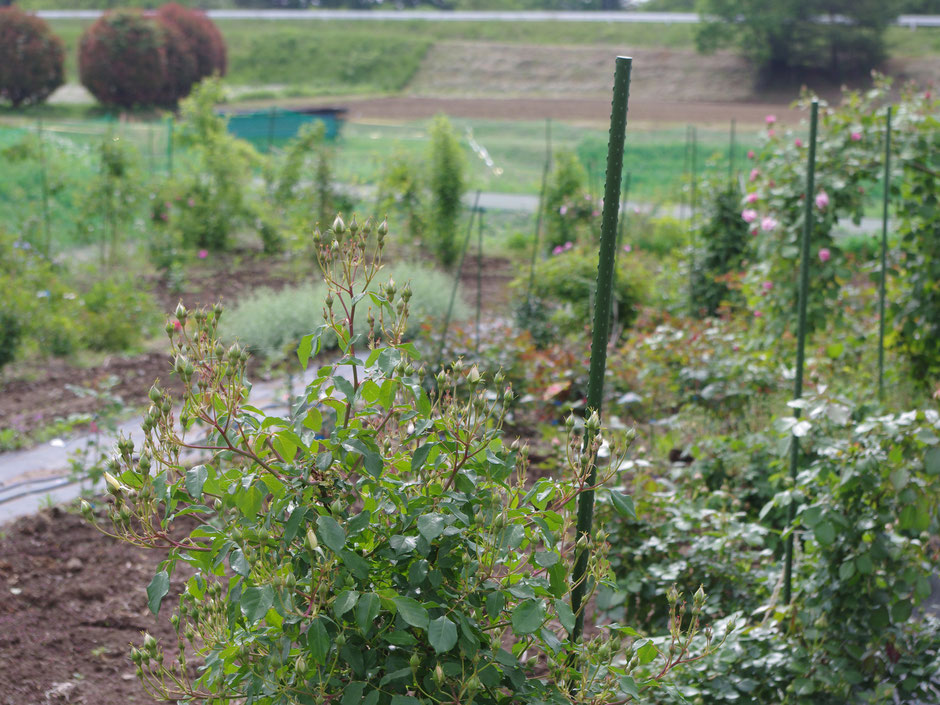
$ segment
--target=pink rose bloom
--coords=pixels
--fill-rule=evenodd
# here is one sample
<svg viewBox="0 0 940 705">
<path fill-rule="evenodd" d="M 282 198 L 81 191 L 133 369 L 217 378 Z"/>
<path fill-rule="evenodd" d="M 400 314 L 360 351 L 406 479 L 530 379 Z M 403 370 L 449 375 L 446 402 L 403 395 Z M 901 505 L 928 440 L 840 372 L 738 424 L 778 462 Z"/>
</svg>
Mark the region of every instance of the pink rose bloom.
<svg viewBox="0 0 940 705">
<path fill-rule="evenodd" d="M 561 245 L 557 246 L 552 250 L 552 255 L 558 255 L 562 253 L 564 251 L 562 246 Z"/>
<path fill-rule="evenodd" d="M 209 253 L 206 249 L 202 249 L 198 251 L 198 258 L 201 259 L 205 259 L 207 258 Z"/>
<path fill-rule="evenodd" d="M 623 246 L 623 251 L 628 253 L 632 251 L 632 248 L 630 244 L 627 244 Z"/>
<path fill-rule="evenodd" d="M 195 205 L 195 201 L 193 198 L 189 198 L 187 202 L 189 207 L 194 207 Z"/>
<path fill-rule="evenodd" d="M 775 131 L 772 127 L 771 129 L 768 129 L 767 133 L 769 137 L 775 137 Z"/>
<path fill-rule="evenodd" d="M 568 208 L 566 205 L 562 205 L 559 209 L 559 213 L 563 216 L 567 214 Z"/>
<path fill-rule="evenodd" d="M 742 211 L 741 216 L 745 222 L 750 223 L 754 221 L 758 216 L 757 211 L 753 209 L 746 209 Z"/>
<path fill-rule="evenodd" d="M 765 292 L 769 292 L 773 287 L 773 283 L 770 281 L 765 281 L 762 283 L 762 287 Z"/>
<path fill-rule="evenodd" d="M 174 320 L 173 323 L 174 328 L 178 331 L 182 331 L 182 325 L 179 320 Z"/>
<path fill-rule="evenodd" d="M 754 150 L 749 150 L 747 153 L 747 158 L 749 159 L 753 159 L 755 158 L 755 154 Z"/>
<path fill-rule="evenodd" d="M 761 224 L 761 228 L 766 232 L 773 231 L 777 227 L 778 223 L 772 216 L 767 216 L 762 219 Z"/>
<path fill-rule="evenodd" d="M 824 263 L 828 261 L 831 257 L 831 251 L 827 248 L 820 249 L 818 254 L 820 261 Z"/>
<path fill-rule="evenodd" d="M 751 182 L 755 181 L 760 174 L 760 172 L 757 168 L 753 168 L 750 173 L 750 175 L 749 179 Z"/>
<path fill-rule="evenodd" d="M 564 252 L 565 251 L 571 250 L 574 246 L 572 242 L 568 241 L 569 242 L 566 242 L 563 248 Z"/>
<path fill-rule="evenodd" d="M 593 210 L 592 215 L 593 217 L 597 217 L 600 213 L 597 209 Z"/>
<path fill-rule="evenodd" d="M 799 148 L 803 147 L 803 143 L 801 139 L 800 138 L 796 138 L 794 142 L 795 146 Z"/>
<path fill-rule="evenodd" d="M 746 202 L 750 204 L 750 203 L 754 203 L 758 200 L 758 196 L 757 193 L 749 193 L 746 197 Z"/>
<path fill-rule="evenodd" d="M 772 114 L 768 114 L 765 119 L 766 124 L 771 125 L 773 125 L 776 121 L 777 120 L 776 116 Z"/>
<path fill-rule="evenodd" d="M 820 210 L 824 210 L 829 204 L 829 198 L 828 194 L 824 191 L 820 191 L 815 198 L 815 204 Z"/>
<path fill-rule="evenodd" d="M 762 311 L 758 310 L 755 310 L 753 314 L 755 318 L 759 318 L 763 316 Z"/>
<path fill-rule="evenodd" d="M 851 140 L 854 141 L 859 141 L 863 138 L 861 132 L 857 131 L 853 131 L 851 134 Z"/>
<path fill-rule="evenodd" d="M 165 212 L 161 214 L 161 219 L 165 221 L 169 220 L 168 219 L 168 214 Z"/>
<path fill-rule="evenodd" d="M 758 233 L 758 228 L 755 227 L 750 230 L 750 234 L 755 237 Z"/>
</svg>

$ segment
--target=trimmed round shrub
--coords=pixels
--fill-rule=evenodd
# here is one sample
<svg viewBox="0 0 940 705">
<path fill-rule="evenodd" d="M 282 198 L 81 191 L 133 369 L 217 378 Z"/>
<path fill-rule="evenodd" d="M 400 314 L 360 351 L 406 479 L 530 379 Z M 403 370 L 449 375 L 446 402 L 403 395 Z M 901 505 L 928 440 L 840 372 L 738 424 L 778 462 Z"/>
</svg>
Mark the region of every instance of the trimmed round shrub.
<svg viewBox="0 0 940 705">
<path fill-rule="evenodd" d="M 16 7 L 0 7 L 0 99 L 9 101 L 14 107 L 42 102 L 64 82 L 64 47 L 62 41 L 52 33 L 47 23 L 40 18 L 26 13 Z"/>
<path fill-rule="evenodd" d="M 79 69 L 81 82 L 101 103 L 126 108 L 143 105 L 154 105 L 165 101 L 167 86 L 167 63 L 166 33 L 155 21 L 136 12 L 122 10 L 106 13 L 87 29 L 82 36 L 79 47 Z"/>
<path fill-rule="evenodd" d="M 162 6 L 157 10 L 156 17 L 163 26 L 177 30 L 182 36 L 196 63 L 196 81 L 215 74 L 225 75 L 227 67 L 227 54 L 225 42 L 220 31 L 204 12 L 182 6 L 176 3 L 169 3 Z"/>
<path fill-rule="evenodd" d="M 200 80 L 195 53 L 191 49 L 190 43 L 184 35 L 176 26 L 163 24 L 158 18 L 159 28 L 163 35 L 165 58 L 166 63 L 161 91 L 156 101 L 157 105 L 172 107 L 176 105 L 179 100 L 189 94 L 194 84 Z"/>
</svg>

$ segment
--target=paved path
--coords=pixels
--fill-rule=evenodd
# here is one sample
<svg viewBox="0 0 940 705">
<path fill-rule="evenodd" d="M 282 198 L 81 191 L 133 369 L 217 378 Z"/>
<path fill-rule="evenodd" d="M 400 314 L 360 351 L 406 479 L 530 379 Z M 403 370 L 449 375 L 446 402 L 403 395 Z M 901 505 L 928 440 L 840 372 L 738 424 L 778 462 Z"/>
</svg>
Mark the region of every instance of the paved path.
<svg viewBox="0 0 940 705">
<path fill-rule="evenodd" d="M 83 489 L 89 487 L 72 480 L 70 473 L 73 458 L 96 440 L 89 434 L 64 440 L 60 438 L 31 449 L 0 454 L 0 526 L 20 516 L 32 514 L 44 505 L 68 502 L 79 496 Z M 285 379 L 254 383 L 251 392 L 251 404 L 267 411 L 281 413 L 287 410 L 286 400 L 289 394 L 298 394 L 316 376 L 317 364 L 309 367 L 302 380 L 294 380 L 292 389 L 288 390 Z M 121 424 L 114 436 L 102 435 L 98 447 L 106 449 L 113 446 L 119 433 L 131 437 L 138 448 L 143 442 L 144 436 L 141 430 L 142 417 L 137 416 Z M 347 366 L 335 369 L 337 374 L 351 377 L 351 372 Z"/>
<path fill-rule="evenodd" d="M 700 21 L 699 13 L 665 12 L 538 11 L 439 11 L 417 10 L 400 11 L 390 10 L 297 10 L 277 9 L 257 10 L 214 9 L 206 12 L 212 19 L 291 21 L 329 21 L 333 20 L 352 21 L 410 21 L 415 20 L 461 22 L 567 22 L 620 23 L 694 24 Z M 97 19 L 104 10 L 39 10 L 36 14 L 46 19 Z M 940 15 L 900 15 L 894 24 L 912 28 L 940 26 Z"/>
</svg>

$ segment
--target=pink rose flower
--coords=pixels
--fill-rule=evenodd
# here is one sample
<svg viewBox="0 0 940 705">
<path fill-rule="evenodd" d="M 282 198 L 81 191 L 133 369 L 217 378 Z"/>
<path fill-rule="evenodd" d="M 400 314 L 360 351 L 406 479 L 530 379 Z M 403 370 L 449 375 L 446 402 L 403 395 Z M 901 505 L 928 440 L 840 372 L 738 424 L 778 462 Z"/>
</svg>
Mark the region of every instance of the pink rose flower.
<svg viewBox="0 0 940 705">
<path fill-rule="evenodd" d="M 773 283 L 770 281 L 765 281 L 762 283 L 762 287 L 765 292 L 769 292 L 773 287 Z"/>
<path fill-rule="evenodd" d="M 565 251 L 571 250 L 574 246 L 572 242 L 570 241 L 569 241 L 564 244 L 563 249 Z"/>
<path fill-rule="evenodd" d="M 754 203 L 758 200 L 758 196 L 757 193 L 749 193 L 746 197 L 746 202 L 750 204 L 750 203 Z"/>
<path fill-rule="evenodd" d="M 827 248 L 820 249 L 818 254 L 820 261 L 824 263 L 828 261 L 831 257 L 831 251 Z"/>
<path fill-rule="evenodd" d="M 857 131 L 853 131 L 851 134 L 851 140 L 854 141 L 859 141 L 863 138 L 861 132 Z"/>
<path fill-rule="evenodd" d="M 817 207 L 821 210 L 826 209 L 829 204 L 830 200 L 828 194 L 823 190 L 818 193 L 815 198 L 815 203 Z"/>
<path fill-rule="evenodd" d="M 796 138 L 794 142 L 794 143 L 797 148 L 801 148 L 803 147 L 803 143 L 801 139 L 800 138 Z"/>
<path fill-rule="evenodd" d="M 749 159 L 753 159 L 755 158 L 755 154 L 754 150 L 749 150 L 747 153 L 747 158 Z"/>
<path fill-rule="evenodd" d="M 749 179 L 751 182 L 755 181 L 760 174 L 760 172 L 757 168 L 753 168 L 750 173 L 750 175 Z"/>
<path fill-rule="evenodd" d="M 623 251 L 628 253 L 632 251 L 632 246 L 629 244 L 627 244 L 623 246 Z"/>
<path fill-rule="evenodd" d="M 746 209 L 742 211 L 741 216 L 745 222 L 750 223 L 754 221 L 758 216 L 757 211 L 753 209 Z"/>
<path fill-rule="evenodd" d="M 769 137 L 775 137 L 775 129 L 771 128 L 772 129 L 768 129 L 767 133 Z"/>
<path fill-rule="evenodd" d="M 762 219 L 761 224 L 761 229 L 767 232 L 771 232 L 777 227 L 778 223 L 772 216 L 767 216 Z"/>
<path fill-rule="evenodd" d="M 757 227 L 753 227 L 750 231 L 750 233 L 752 236 L 756 236 L 758 233 L 758 229 Z"/>
<path fill-rule="evenodd" d="M 209 253 L 206 249 L 200 249 L 197 254 L 199 259 L 205 259 L 207 258 Z"/>
<path fill-rule="evenodd" d="M 568 211 L 568 209 L 567 205 L 562 205 L 559 209 L 559 211 L 560 215 L 565 216 Z"/>
<path fill-rule="evenodd" d="M 753 313 L 754 317 L 757 318 L 761 318 L 763 314 L 762 315 L 762 311 L 758 310 L 755 310 Z"/>
<path fill-rule="evenodd" d="M 193 198 L 189 198 L 187 202 L 189 207 L 194 207 L 195 205 L 195 201 Z"/>
<path fill-rule="evenodd" d="M 559 246 L 557 246 L 552 250 L 552 254 L 554 255 L 558 255 L 564 252 L 563 248 L 560 244 Z"/>
<path fill-rule="evenodd" d="M 771 125 L 773 125 L 776 121 L 777 120 L 776 116 L 772 114 L 768 114 L 765 119 L 766 124 Z"/>
</svg>

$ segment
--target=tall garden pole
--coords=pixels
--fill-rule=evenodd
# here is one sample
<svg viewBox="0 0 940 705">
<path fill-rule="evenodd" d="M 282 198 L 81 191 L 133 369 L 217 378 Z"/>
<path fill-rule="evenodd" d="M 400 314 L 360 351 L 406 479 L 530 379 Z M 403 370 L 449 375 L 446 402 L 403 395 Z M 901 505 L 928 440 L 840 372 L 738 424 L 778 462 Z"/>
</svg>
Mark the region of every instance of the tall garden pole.
<svg viewBox="0 0 940 705">
<path fill-rule="evenodd" d="M 477 190 L 466 236 L 464 240 L 456 270 L 455 278 L 447 310 L 441 331 L 441 337 L 437 353 L 437 360 L 436 365 L 439 370 L 443 359 L 443 354 L 448 330 L 450 324 L 464 261 L 472 234 L 474 219 L 478 211 L 481 191 Z"/>
<path fill-rule="evenodd" d="M 735 156 L 736 146 L 736 120 L 732 117 L 730 128 L 729 158 L 728 163 L 728 173 L 729 183 L 733 181 L 734 177 Z"/>
<path fill-rule="evenodd" d="M 476 352 L 479 352 L 480 346 L 480 336 L 482 301 L 482 270 L 484 219 L 484 209 L 480 209 L 478 216 L 478 237 L 477 260 L 477 297 L 476 295 L 475 348 Z"/>
<path fill-rule="evenodd" d="M 879 400 L 883 400 L 884 394 L 884 382 L 883 378 L 884 360 L 884 343 L 886 284 L 887 269 L 886 264 L 888 213 L 889 203 L 890 177 L 891 135 L 891 125 L 892 107 L 888 106 L 886 116 L 885 153 L 883 186 L 884 190 L 883 201 L 883 213 L 881 255 L 881 274 L 879 288 L 879 329 L 878 352 L 878 388 Z"/>
<path fill-rule="evenodd" d="M 697 204 L 697 130 L 694 126 L 690 128 L 691 139 L 690 144 L 690 207 L 689 230 L 689 310 L 693 317 L 696 313 L 695 290 L 695 219 Z"/>
<path fill-rule="evenodd" d="M 41 172 L 41 190 L 43 222 L 43 241 L 44 253 L 47 257 L 51 256 L 51 235 L 48 182 L 47 175 L 47 168 L 44 151 L 43 127 L 42 118 L 38 117 L 37 132 Z"/>
<path fill-rule="evenodd" d="M 167 161 L 167 169 L 168 175 L 173 176 L 173 161 L 174 139 L 174 123 L 171 115 L 167 120 L 167 149 L 166 153 Z"/>
<path fill-rule="evenodd" d="M 799 281 L 797 356 L 795 369 L 794 400 L 802 398 L 804 368 L 806 316 L 809 281 L 809 258 L 810 242 L 813 230 L 813 217 L 816 144 L 818 115 L 818 101 L 814 99 L 811 105 L 809 147 L 809 156 L 804 204 L 804 226 L 802 236 Z M 795 504 L 791 501 L 788 512 L 788 524 L 791 530 L 787 539 L 785 559 L 784 586 L 784 602 L 790 605 L 792 594 L 792 568 L 794 541 L 792 526 L 795 516 Z M 799 439 L 795 434 L 791 434 L 790 475 L 795 482 L 798 469 L 800 448 Z M 794 418 L 798 420 L 802 411 L 797 405 L 794 409 Z"/>
<path fill-rule="evenodd" d="M 530 307 L 531 293 L 534 282 L 534 272 L 540 245 L 540 238 L 544 212 L 548 177 L 550 171 L 552 154 L 551 139 L 551 119 L 546 119 L 545 137 L 546 141 L 546 152 L 542 176 L 537 215 L 535 235 L 530 265 L 529 278 L 526 293 L 526 307 Z"/>
<path fill-rule="evenodd" d="M 602 410 L 603 388 L 610 331 L 611 306 L 619 204 L 629 89 L 632 57 L 617 57 L 616 61 L 608 148 L 605 193 L 602 218 L 597 284 L 594 309 L 593 330 L 587 399 L 587 413 L 600 415 Z M 589 549 L 581 539 L 588 539 L 592 529 L 594 505 L 594 489 L 588 489 L 579 494 L 576 532 L 577 540 L 572 582 L 571 608 L 576 616 L 574 627 L 569 636 L 572 642 L 577 642 L 583 633 L 584 617 L 583 603 L 586 590 Z M 597 431 L 588 425 L 585 430 L 584 449 L 589 449 Z M 597 478 L 596 466 L 592 460 L 588 469 L 587 486 L 592 488 Z"/>
</svg>

